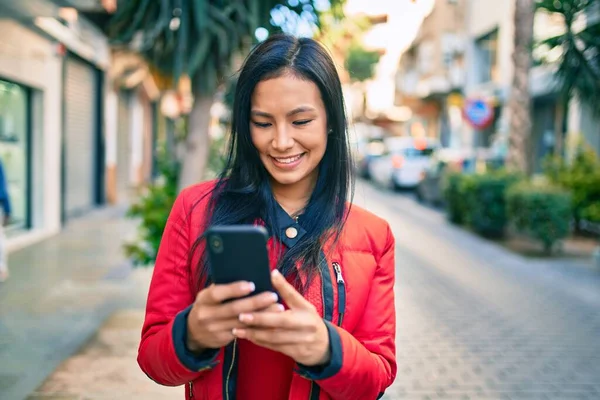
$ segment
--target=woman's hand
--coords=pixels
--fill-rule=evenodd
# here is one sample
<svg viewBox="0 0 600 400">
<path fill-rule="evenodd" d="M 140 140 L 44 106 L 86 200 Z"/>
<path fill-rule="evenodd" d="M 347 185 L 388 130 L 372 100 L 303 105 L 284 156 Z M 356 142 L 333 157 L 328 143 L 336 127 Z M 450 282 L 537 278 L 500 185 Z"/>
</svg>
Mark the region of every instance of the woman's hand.
<svg viewBox="0 0 600 400">
<path fill-rule="evenodd" d="M 329 338 L 326 325 L 312 304 L 305 299 L 278 271 L 274 270 L 272 276 L 273 286 L 290 309 L 283 312 L 273 312 L 269 310 L 261 312 L 247 312 L 240 315 L 239 320 L 244 323 L 245 327 L 236 326 L 233 333 L 236 337 L 249 340 L 256 344 L 269 349 L 280 352 L 290 357 L 300 364 L 311 366 L 323 365 L 329 362 Z"/>
<path fill-rule="evenodd" d="M 283 306 L 277 303 L 278 298 L 275 293 L 267 292 L 246 298 L 224 303 L 226 300 L 239 298 L 252 293 L 255 289 L 254 284 L 247 282 L 235 282 L 235 283 L 220 285 L 214 284 L 200 291 L 189 314 L 187 322 L 187 346 L 190 351 L 199 352 L 208 349 L 220 348 L 228 344 L 235 338 L 232 332 L 234 328 L 244 327 L 239 318 L 240 314 L 260 311 L 264 311 L 275 315 L 283 311 Z"/>
</svg>

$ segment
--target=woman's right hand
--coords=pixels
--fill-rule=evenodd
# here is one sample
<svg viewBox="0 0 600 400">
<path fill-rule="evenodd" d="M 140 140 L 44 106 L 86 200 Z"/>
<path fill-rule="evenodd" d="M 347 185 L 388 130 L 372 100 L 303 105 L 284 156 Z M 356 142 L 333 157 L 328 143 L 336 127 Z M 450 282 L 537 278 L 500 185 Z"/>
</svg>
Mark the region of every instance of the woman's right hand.
<svg viewBox="0 0 600 400">
<path fill-rule="evenodd" d="M 249 313 L 263 310 L 274 311 L 284 311 L 283 305 L 277 303 L 278 297 L 274 292 L 266 292 L 253 296 L 224 303 L 226 300 L 239 298 L 252 293 L 255 289 L 254 284 L 247 282 L 236 282 L 229 284 L 214 284 L 204 289 L 199 292 L 188 316 L 187 325 L 187 346 L 190 351 L 197 353 L 207 349 L 215 349 L 220 348 L 228 344 L 235 338 L 232 332 L 233 328 L 241 328 L 245 325 L 239 321 L 239 315 L 243 313 Z"/>
</svg>

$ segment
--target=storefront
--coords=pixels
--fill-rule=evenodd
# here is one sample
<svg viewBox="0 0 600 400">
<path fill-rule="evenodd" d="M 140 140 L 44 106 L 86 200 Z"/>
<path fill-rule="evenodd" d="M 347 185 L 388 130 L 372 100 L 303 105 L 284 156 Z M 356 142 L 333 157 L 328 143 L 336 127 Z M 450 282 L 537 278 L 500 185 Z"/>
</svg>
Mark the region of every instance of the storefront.
<svg viewBox="0 0 600 400">
<path fill-rule="evenodd" d="M 7 187 L 9 193 L 12 209 L 11 221 L 8 231 L 27 229 L 31 227 L 31 159 L 30 155 L 31 149 L 31 90 L 25 86 L 0 78 L 0 159 L 3 163 Z"/>
</svg>

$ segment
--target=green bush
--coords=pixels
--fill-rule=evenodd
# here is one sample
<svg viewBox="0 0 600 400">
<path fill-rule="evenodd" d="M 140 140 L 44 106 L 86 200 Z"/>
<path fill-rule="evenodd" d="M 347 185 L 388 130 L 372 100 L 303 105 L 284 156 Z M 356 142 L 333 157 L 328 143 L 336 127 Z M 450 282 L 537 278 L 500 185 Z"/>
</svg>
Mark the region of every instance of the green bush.
<svg viewBox="0 0 600 400">
<path fill-rule="evenodd" d="M 586 220 L 596 224 L 600 224 L 600 202 L 595 203 L 587 205 L 586 207 L 582 208 L 581 215 L 582 218 Z"/>
<path fill-rule="evenodd" d="M 572 199 L 569 192 L 559 187 L 547 185 L 536 185 L 526 182 L 514 186 L 507 192 L 507 208 L 509 219 L 518 231 L 542 243 L 545 251 L 550 253 L 555 244 L 569 235 L 572 210 Z"/>
<path fill-rule="evenodd" d="M 578 225 L 583 218 L 592 222 L 600 222 L 600 214 L 596 211 L 600 202 L 600 161 L 594 151 L 588 147 L 581 145 L 577 149 L 574 159 L 569 163 L 559 157 L 552 157 L 546 160 L 544 167 L 544 172 L 551 182 L 566 189 L 571 192 L 573 204 L 573 217 Z"/>
<path fill-rule="evenodd" d="M 127 213 L 128 217 L 140 220 L 137 240 L 124 244 L 124 249 L 126 254 L 136 266 L 148 266 L 154 263 L 167 219 L 177 195 L 177 182 L 179 170 L 179 164 L 168 157 L 163 151 L 157 158 L 158 176 L 154 182 L 148 185 L 136 203 L 132 204 Z"/>
<path fill-rule="evenodd" d="M 466 208 L 466 222 L 478 233 L 483 236 L 490 237 L 503 237 L 508 220 L 506 210 L 506 193 L 508 189 L 520 179 L 519 175 L 506 172 L 502 169 L 488 173 L 469 176 L 462 181 L 461 188 L 462 196 L 464 200 Z"/>
<path fill-rule="evenodd" d="M 131 205 L 127 213 L 130 218 L 139 219 L 138 234 L 136 240 L 125 244 L 124 249 L 126 254 L 136 266 L 150 266 L 155 262 L 161 240 L 169 214 L 178 194 L 177 187 L 180 168 L 179 162 L 175 161 L 164 149 L 157 155 L 158 178 L 147 186 L 135 203 Z M 209 157 L 206 170 L 205 179 L 215 179 L 225 166 L 225 147 L 228 136 L 224 136 L 211 140 L 209 151 Z"/>
<path fill-rule="evenodd" d="M 462 192 L 462 185 L 466 177 L 467 176 L 459 173 L 449 173 L 444 178 L 444 182 L 443 189 L 447 215 L 448 220 L 456 224 L 461 224 L 465 223 L 466 206 Z"/>
</svg>

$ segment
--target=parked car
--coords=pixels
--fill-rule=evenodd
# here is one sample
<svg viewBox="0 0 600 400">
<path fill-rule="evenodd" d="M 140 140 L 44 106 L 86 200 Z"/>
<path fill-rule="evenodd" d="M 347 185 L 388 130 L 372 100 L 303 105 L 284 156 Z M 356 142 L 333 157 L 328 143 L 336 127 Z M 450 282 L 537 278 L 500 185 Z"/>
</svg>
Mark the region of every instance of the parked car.
<svg viewBox="0 0 600 400">
<path fill-rule="evenodd" d="M 365 179 L 370 179 L 369 166 L 371 161 L 376 158 L 380 156 L 384 153 L 385 147 L 383 143 L 382 139 L 371 139 L 363 145 L 363 146 L 359 151 L 357 157 L 357 169 L 358 175 Z"/>
<path fill-rule="evenodd" d="M 471 174 L 482 173 L 491 169 L 501 168 L 504 164 L 504 159 L 488 148 L 470 149 L 457 149 L 439 148 L 432 154 L 429 166 L 423 171 L 421 179 L 415 191 L 418 200 L 424 202 L 434 205 L 442 205 L 444 201 L 443 196 L 443 178 L 446 173 L 453 172 L 459 172 L 467 174 Z"/>
<path fill-rule="evenodd" d="M 393 189 L 410 188 L 415 188 L 421 180 L 423 172 L 429 164 L 432 153 L 440 147 L 439 143 L 436 139 L 428 138 L 398 137 L 389 137 L 384 139 L 384 143 L 385 149 L 383 154 L 370 160 L 368 168 L 369 174 L 373 180 L 379 184 Z"/>
</svg>

